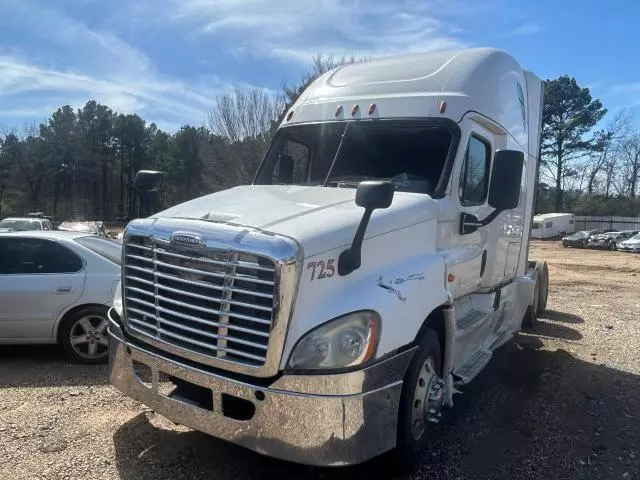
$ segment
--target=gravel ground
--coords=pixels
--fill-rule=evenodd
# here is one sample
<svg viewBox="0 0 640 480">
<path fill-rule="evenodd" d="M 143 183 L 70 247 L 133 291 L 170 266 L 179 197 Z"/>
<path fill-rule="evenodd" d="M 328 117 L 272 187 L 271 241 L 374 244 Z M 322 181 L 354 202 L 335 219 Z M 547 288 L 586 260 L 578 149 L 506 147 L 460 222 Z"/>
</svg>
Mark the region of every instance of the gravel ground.
<svg viewBox="0 0 640 480">
<path fill-rule="evenodd" d="M 467 388 L 436 433 L 417 470 L 409 479 L 640 479 L 640 255 L 560 248 L 555 242 L 535 242 L 531 257 L 548 259 L 551 279 L 548 311 L 537 327 L 499 350 L 486 370 Z M 234 478 L 273 479 L 380 477 L 386 462 L 384 457 L 352 469 L 315 469 L 269 459 L 173 424 L 120 394 L 106 383 L 106 368 L 69 365 L 55 347 L 1 347 L 0 360 L 0 479 L 219 479 Z"/>
</svg>

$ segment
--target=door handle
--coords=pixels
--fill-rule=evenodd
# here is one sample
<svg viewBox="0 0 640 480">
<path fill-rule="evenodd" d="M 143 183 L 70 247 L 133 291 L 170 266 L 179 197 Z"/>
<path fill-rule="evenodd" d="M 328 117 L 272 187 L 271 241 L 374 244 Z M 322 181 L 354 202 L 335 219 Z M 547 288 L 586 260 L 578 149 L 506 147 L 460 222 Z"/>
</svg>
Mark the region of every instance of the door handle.
<svg viewBox="0 0 640 480">
<path fill-rule="evenodd" d="M 72 291 L 72 287 L 70 286 L 58 286 L 60 287 L 56 287 L 55 292 L 60 294 L 69 293 Z"/>
<path fill-rule="evenodd" d="M 481 264 L 480 277 L 482 277 L 484 273 L 486 267 L 487 255 L 487 251 L 485 248 L 482 253 Z"/>
</svg>

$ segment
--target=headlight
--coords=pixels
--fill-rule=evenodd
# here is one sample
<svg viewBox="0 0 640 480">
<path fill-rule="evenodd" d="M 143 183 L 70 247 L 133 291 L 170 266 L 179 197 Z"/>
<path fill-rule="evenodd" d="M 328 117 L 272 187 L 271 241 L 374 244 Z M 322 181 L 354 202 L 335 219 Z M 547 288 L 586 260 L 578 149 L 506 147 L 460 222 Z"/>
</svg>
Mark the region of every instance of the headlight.
<svg viewBox="0 0 640 480">
<path fill-rule="evenodd" d="M 117 283 L 115 290 L 113 302 L 113 307 L 117 314 L 121 317 L 123 316 L 123 306 L 122 293 L 121 282 L 120 279 Z"/>
<path fill-rule="evenodd" d="M 288 367 L 294 369 L 320 369 L 343 368 L 363 364 L 372 358 L 377 346 L 380 329 L 380 316 L 374 311 L 359 311 L 337 318 L 319 327 L 307 334 L 297 343 L 290 357 Z"/>
</svg>

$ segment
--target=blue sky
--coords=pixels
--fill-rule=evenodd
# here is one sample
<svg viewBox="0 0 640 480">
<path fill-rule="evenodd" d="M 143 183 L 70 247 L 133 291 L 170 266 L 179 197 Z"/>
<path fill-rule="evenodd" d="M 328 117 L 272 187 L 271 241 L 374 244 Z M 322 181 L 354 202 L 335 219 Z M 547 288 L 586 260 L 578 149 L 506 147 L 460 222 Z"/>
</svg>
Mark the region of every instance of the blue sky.
<svg viewBox="0 0 640 480">
<path fill-rule="evenodd" d="M 63 103 L 78 107 L 93 98 L 123 113 L 135 112 L 169 130 L 176 130 L 182 124 L 204 124 L 217 96 L 235 84 L 261 86 L 275 93 L 285 81 L 294 84 L 316 53 L 376 56 L 402 52 L 473 46 L 492 46 L 508 50 L 521 64 L 545 79 L 564 74 L 574 75 L 582 86 L 588 86 L 612 113 L 622 108 L 640 109 L 640 40 L 639 31 L 640 3 L 627 0 L 542 0 L 525 2 L 513 0 L 464 1 L 458 0 L 77 0 L 0 0 L 0 127 L 20 129 L 26 122 L 41 122 Z"/>
</svg>

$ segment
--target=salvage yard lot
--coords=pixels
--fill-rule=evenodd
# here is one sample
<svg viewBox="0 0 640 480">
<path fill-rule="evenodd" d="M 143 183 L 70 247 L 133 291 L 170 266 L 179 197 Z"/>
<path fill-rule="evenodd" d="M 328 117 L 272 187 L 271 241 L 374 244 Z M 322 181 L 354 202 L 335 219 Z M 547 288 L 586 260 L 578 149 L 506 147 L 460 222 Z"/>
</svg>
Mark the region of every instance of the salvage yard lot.
<svg viewBox="0 0 640 480">
<path fill-rule="evenodd" d="M 550 295 L 547 313 L 534 330 L 523 334 L 497 352 L 489 367 L 459 396 L 455 396 L 456 408 L 448 413 L 412 478 L 437 479 L 617 479 L 640 479 L 640 255 L 605 251 L 562 249 L 557 242 L 534 242 L 531 257 L 547 259 L 550 269 Z M 269 459 L 173 424 L 115 391 L 106 383 L 106 367 L 70 366 L 54 347 L 0 347 L 0 479 L 169 479 L 196 478 L 221 479 L 380 478 L 385 458 L 349 469 L 315 469 Z"/>
</svg>

